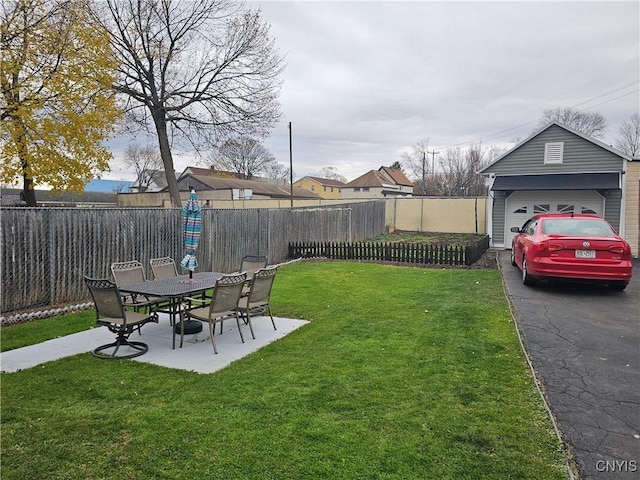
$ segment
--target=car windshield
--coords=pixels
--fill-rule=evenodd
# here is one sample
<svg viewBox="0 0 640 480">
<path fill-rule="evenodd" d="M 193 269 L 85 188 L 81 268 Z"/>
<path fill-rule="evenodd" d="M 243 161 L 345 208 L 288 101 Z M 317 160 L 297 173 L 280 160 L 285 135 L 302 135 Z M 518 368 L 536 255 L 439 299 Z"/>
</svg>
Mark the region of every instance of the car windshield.
<svg viewBox="0 0 640 480">
<path fill-rule="evenodd" d="M 555 219 L 549 219 L 543 220 L 542 230 L 544 234 L 551 235 L 591 236 L 602 236 L 604 237 L 615 236 L 615 233 L 607 223 L 598 219 L 570 218 L 559 218 Z"/>
</svg>

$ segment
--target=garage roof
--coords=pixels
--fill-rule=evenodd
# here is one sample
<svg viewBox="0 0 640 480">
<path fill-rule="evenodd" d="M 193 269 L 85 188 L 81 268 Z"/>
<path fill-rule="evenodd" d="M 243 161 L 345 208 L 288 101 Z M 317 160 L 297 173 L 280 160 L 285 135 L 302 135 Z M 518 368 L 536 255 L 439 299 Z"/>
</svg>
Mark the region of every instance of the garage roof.
<svg viewBox="0 0 640 480">
<path fill-rule="evenodd" d="M 542 190 L 620 190 L 619 173 L 582 173 L 580 174 L 529 175 L 498 176 L 496 177 L 491 190 L 496 191 Z"/>
</svg>

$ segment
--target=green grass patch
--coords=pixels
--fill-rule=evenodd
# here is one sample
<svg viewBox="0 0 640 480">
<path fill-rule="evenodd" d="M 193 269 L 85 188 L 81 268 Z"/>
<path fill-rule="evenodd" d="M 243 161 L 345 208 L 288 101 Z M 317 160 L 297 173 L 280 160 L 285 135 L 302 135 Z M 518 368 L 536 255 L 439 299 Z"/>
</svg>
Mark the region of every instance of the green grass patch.
<svg viewBox="0 0 640 480">
<path fill-rule="evenodd" d="M 502 290 L 500 272 L 488 270 L 440 270 L 342 262 L 302 262 L 280 267 L 271 302 L 278 316 L 310 319 L 311 323 L 215 374 L 203 375 L 129 361 L 105 361 L 83 354 L 2 376 L 2 479 L 195 478 L 252 479 L 564 479 L 563 454 L 523 358 Z"/>
<path fill-rule="evenodd" d="M 94 309 L 84 311 L 11 325 L 3 326 L 0 330 L 0 351 L 5 351 L 26 346 L 78 332 L 96 327 L 96 314 Z"/>
</svg>

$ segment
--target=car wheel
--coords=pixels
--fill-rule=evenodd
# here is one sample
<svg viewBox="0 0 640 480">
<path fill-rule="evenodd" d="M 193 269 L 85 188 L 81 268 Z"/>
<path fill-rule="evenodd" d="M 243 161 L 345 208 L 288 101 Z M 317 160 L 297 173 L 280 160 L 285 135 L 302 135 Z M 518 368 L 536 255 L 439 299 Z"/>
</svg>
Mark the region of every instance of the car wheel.
<svg viewBox="0 0 640 480">
<path fill-rule="evenodd" d="M 622 291 L 627 287 L 628 283 L 624 282 L 613 282 L 608 285 L 610 290 L 617 291 Z"/>
<path fill-rule="evenodd" d="M 535 284 L 535 280 L 528 274 L 526 258 L 524 257 L 523 256 L 522 263 L 522 283 L 527 286 L 531 286 Z"/>
<path fill-rule="evenodd" d="M 517 264 L 515 258 L 515 253 L 513 248 L 512 247 L 511 254 L 511 265 L 513 266 L 517 266 Z"/>
</svg>

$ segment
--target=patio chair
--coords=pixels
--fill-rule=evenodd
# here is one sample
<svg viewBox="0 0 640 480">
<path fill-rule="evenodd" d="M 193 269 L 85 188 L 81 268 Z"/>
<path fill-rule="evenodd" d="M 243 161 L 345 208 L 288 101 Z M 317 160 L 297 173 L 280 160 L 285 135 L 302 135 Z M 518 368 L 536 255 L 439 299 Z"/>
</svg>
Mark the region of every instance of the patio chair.
<svg viewBox="0 0 640 480">
<path fill-rule="evenodd" d="M 251 322 L 251 314 L 264 314 L 267 310 L 275 331 L 277 329 L 272 315 L 270 303 L 270 296 L 272 288 L 277 272 L 277 267 L 258 269 L 251 280 L 248 295 L 241 297 L 238 306 L 239 311 L 245 322 L 249 324 L 252 333 L 253 335 L 253 328 Z"/>
<path fill-rule="evenodd" d="M 267 266 L 267 257 L 260 255 L 247 255 L 242 258 L 240 267 L 239 272 L 247 272 L 247 278 L 251 279 L 256 270 L 263 268 Z"/>
<path fill-rule="evenodd" d="M 143 325 L 150 322 L 158 323 L 158 317 L 156 312 L 144 313 L 125 310 L 121 294 L 116 285 L 108 279 L 96 279 L 85 276 L 84 279 L 95 305 L 97 323 L 108 328 L 112 332 L 116 334 L 116 340 L 111 343 L 99 346 L 91 352 L 95 357 L 103 359 L 120 359 L 136 357 L 142 355 L 148 351 L 148 347 L 145 343 L 127 340 L 131 333 L 136 329 L 140 330 Z M 130 347 L 124 350 L 133 349 L 132 353 L 117 354 L 121 347 Z M 111 353 L 107 351 L 113 349 Z"/>
<path fill-rule="evenodd" d="M 190 310 L 181 310 L 180 315 L 182 323 L 187 319 L 195 319 L 209 324 L 210 335 L 215 355 L 218 353 L 214 338 L 215 327 L 216 323 L 220 323 L 222 332 L 222 322 L 226 319 L 231 318 L 235 318 L 242 343 L 244 343 L 244 338 L 241 330 L 238 304 L 246 277 L 245 273 L 225 275 L 218 279 L 214 288 L 212 300 L 210 305 L 206 307 L 195 308 Z M 183 335 L 181 331 L 180 344 L 182 348 L 183 340 Z"/>
<path fill-rule="evenodd" d="M 157 280 L 174 277 L 178 276 L 177 266 L 173 258 L 169 257 L 162 257 L 158 258 L 150 259 L 150 266 L 155 280 Z M 193 302 L 199 303 L 201 305 L 207 304 L 208 299 L 210 299 L 206 292 L 203 292 L 200 298 L 185 297 L 184 299 L 187 303 L 187 308 L 191 308 Z"/>
<path fill-rule="evenodd" d="M 247 280 L 243 289 L 242 296 L 246 296 L 249 292 L 249 283 L 252 278 L 254 274 L 258 269 L 266 267 L 268 261 L 266 256 L 258 255 L 247 255 L 242 258 L 240 267 L 239 272 L 245 272 L 247 275 Z"/>
<path fill-rule="evenodd" d="M 174 259 L 170 257 L 162 257 L 160 258 L 156 258 L 150 259 L 150 265 L 153 276 L 155 280 L 173 277 L 178 276 L 176 265 Z"/>
<path fill-rule="evenodd" d="M 111 273 L 115 284 L 119 287 L 135 284 L 142 283 L 146 281 L 142 264 L 136 260 L 111 263 Z M 171 313 L 166 308 L 170 303 L 170 299 L 163 297 L 152 297 L 130 294 L 123 294 L 123 304 L 129 307 L 133 307 L 134 311 L 138 311 L 141 309 L 146 309 L 148 313 L 152 307 L 166 309 L 158 311 L 166 313 Z"/>
</svg>

